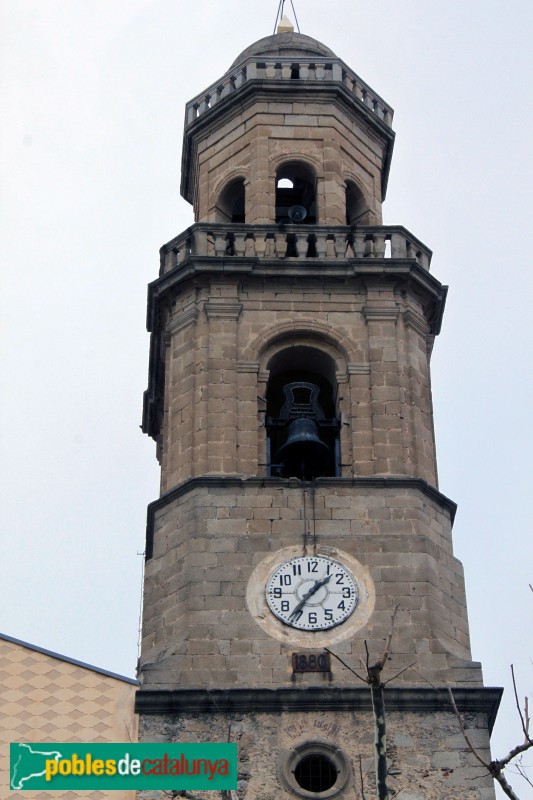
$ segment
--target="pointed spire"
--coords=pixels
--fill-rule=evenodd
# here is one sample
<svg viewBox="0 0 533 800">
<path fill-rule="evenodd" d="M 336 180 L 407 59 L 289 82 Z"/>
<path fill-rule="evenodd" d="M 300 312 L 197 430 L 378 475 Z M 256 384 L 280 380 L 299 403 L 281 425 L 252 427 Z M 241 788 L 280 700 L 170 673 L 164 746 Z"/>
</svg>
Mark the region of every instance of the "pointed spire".
<svg viewBox="0 0 533 800">
<path fill-rule="evenodd" d="M 294 32 L 294 26 L 286 15 L 283 15 L 277 27 L 277 33 L 285 33 L 290 32 L 290 33 Z"/>
</svg>

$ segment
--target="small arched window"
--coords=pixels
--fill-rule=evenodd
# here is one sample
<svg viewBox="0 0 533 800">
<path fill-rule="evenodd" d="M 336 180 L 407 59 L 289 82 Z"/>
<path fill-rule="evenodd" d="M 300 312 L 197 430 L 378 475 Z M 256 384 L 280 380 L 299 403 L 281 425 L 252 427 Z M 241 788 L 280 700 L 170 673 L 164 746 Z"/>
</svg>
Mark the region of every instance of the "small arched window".
<svg viewBox="0 0 533 800">
<path fill-rule="evenodd" d="M 352 181 L 348 180 L 346 183 L 346 225 L 363 224 L 367 223 L 368 206 L 362 192 L 356 184 Z"/>
<path fill-rule="evenodd" d="M 243 178 L 236 178 L 228 183 L 221 192 L 216 203 L 216 222 L 225 222 L 238 223 L 245 222 L 245 187 Z"/>
<path fill-rule="evenodd" d="M 289 162 L 282 165 L 278 170 L 276 176 L 276 223 L 299 224 L 316 224 L 317 220 L 316 197 L 316 177 L 313 170 L 306 165 L 299 162 Z"/>
<path fill-rule="evenodd" d="M 339 422 L 336 413 L 336 366 L 332 358 L 320 349 L 303 345 L 289 347 L 277 353 L 269 362 L 269 379 L 266 396 L 267 402 L 266 417 L 268 474 L 287 478 L 296 477 L 306 480 L 322 475 L 335 476 L 340 474 Z"/>
</svg>

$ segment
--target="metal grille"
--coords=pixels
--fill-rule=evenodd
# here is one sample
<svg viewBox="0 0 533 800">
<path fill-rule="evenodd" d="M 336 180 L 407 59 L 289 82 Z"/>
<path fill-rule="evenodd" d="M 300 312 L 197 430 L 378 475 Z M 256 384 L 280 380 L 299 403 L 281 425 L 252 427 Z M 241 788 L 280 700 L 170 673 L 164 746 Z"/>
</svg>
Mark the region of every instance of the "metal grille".
<svg viewBox="0 0 533 800">
<path fill-rule="evenodd" d="M 305 757 L 299 762 L 294 772 L 295 778 L 298 784 L 301 788 L 311 792 L 323 792 L 333 787 L 337 779 L 337 769 L 331 760 L 320 754 L 314 754 Z"/>
</svg>

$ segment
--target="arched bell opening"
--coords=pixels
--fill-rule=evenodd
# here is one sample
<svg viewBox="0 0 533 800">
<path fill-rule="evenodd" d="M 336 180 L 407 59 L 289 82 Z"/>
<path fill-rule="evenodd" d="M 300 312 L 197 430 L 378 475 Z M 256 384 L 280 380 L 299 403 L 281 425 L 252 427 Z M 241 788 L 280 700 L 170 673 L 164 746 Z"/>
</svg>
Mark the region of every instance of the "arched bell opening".
<svg viewBox="0 0 533 800">
<path fill-rule="evenodd" d="M 293 477 L 308 481 L 321 476 L 340 476 L 340 463 L 339 422 L 336 411 L 336 367 L 334 359 L 316 347 L 295 346 L 279 351 L 269 362 L 269 377 L 266 396 L 267 403 L 266 416 L 268 475 L 286 478 Z"/>
<path fill-rule="evenodd" d="M 368 215 L 369 209 L 364 195 L 360 189 L 353 181 L 347 180 L 345 192 L 346 200 L 346 225 L 363 224 L 368 224 Z"/>
<path fill-rule="evenodd" d="M 276 176 L 276 200 L 275 204 L 276 224 L 316 224 L 317 220 L 316 197 L 316 177 L 314 171 L 306 165 L 298 162 L 288 162 L 279 167 Z"/>
<path fill-rule="evenodd" d="M 216 222 L 223 222 L 240 223 L 245 222 L 245 186 L 243 178 L 236 178 L 228 183 L 221 192 L 216 202 L 215 209 Z"/>
</svg>

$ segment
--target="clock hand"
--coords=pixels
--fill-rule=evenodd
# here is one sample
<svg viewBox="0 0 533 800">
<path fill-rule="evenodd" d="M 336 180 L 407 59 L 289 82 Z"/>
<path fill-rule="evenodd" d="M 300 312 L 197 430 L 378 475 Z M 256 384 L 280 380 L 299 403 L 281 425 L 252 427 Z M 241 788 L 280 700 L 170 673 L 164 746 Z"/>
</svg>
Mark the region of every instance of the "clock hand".
<svg viewBox="0 0 533 800">
<path fill-rule="evenodd" d="M 300 611 L 306 603 L 309 598 L 314 594 L 324 585 L 330 580 L 331 576 L 329 574 L 326 578 L 316 581 L 314 585 L 308 590 L 302 599 L 293 610 L 289 618 L 290 619 Z"/>
</svg>

